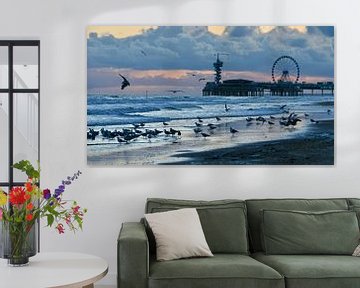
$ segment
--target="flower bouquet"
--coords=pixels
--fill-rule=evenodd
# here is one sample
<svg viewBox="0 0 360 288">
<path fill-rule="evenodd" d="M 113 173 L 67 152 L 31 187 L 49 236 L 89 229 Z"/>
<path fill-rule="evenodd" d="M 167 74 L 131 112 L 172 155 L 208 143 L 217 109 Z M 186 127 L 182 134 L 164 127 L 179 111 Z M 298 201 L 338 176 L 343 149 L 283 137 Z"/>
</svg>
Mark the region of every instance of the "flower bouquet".
<svg viewBox="0 0 360 288">
<path fill-rule="evenodd" d="M 23 187 L 12 187 L 7 195 L 0 187 L 0 222 L 1 226 L 0 253 L 0 257 L 8 259 L 8 264 L 16 266 L 28 264 L 29 257 L 36 255 L 36 224 L 39 218 L 46 218 L 47 226 L 54 227 L 60 235 L 65 232 L 66 227 L 71 231 L 82 229 L 83 219 L 86 209 L 81 209 L 79 205 L 74 201 L 68 201 L 63 199 L 63 194 L 67 186 L 77 179 L 81 174 L 80 170 L 70 177 L 67 177 L 53 192 L 49 189 L 42 190 L 38 185 L 40 178 L 40 168 L 35 169 L 28 160 L 23 160 L 13 165 L 13 167 L 27 174 L 28 179 Z"/>
</svg>

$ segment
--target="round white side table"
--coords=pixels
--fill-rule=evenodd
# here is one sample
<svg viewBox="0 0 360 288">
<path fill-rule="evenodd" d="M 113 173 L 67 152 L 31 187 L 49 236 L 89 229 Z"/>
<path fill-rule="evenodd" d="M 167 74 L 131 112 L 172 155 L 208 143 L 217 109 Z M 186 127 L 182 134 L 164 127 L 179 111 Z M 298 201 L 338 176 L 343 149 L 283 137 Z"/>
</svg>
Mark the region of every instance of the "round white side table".
<svg viewBox="0 0 360 288">
<path fill-rule="evenodd" d="M 30 258 L 29 266 L 17 267 L 9 267 L 5 259 L 0 259 L 0 287 L 9 288 L 84 288 L 94 288 L 94 283 L 104 277 L 108 271 L 108 265 L 106 261 L 99 257 L 85 254 L 64 252 L 64 253 L 56 252 L 58 253 L 39 253 L 35 256 Z"/>
</svg>

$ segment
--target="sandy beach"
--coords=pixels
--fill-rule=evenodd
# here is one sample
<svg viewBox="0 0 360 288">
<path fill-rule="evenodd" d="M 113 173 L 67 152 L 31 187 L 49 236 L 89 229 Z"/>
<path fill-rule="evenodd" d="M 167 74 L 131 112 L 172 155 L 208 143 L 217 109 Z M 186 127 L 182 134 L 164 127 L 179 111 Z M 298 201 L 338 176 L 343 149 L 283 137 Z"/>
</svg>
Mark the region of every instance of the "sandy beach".
<svg viewBox="0 0 360 288">
<path fill-rule="evenodd" d="M 171 163 L 174 164 L 195 164 L 211 165 L 215 164 L 226 165 L 314 165 L 334 165 L 334 120 L 326 120 L 307 128 L 306 132 L 295 138 L 259 142 L 248 144 L 243 144 L 236 147 L 219 149 L 195 153 L 182 153 L 174 155 L 173 157 L 184 158 L 188 158 L 188 160 Z"/>
</svg>

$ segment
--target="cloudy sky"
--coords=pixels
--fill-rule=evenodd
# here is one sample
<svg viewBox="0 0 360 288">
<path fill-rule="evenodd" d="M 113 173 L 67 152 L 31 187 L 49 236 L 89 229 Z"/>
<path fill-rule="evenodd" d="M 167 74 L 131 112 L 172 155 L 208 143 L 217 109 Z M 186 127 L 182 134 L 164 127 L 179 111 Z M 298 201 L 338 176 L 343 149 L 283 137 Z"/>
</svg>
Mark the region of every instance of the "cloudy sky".
<svg viewBox="0 0 360 288">
<path fill-rule="evenodd" d="M 332 81 L 334 76 L 334 28 L 326 26 L 188 26 L 89 26 L 87 44 L 88 50 L 88 93 L 143 95 L 148 91 L 148 95 L 165 95 L 167 90 L 179 89 L 190 95 L 201 95 L 201 91 L 206 81 L 213 81 L 213 74 L 212 65 L 216 58 L 215 53 L 221 53 L 220 58 L 224 62 L 223 71 L 223 80 L 240 78 L 258 81 L 271 81 L 271 69 L 275 60 L 282 55 L 288 55 L 294 57 L 299 64 L 301 70 L 300 81 L 312 82 L 323 81 Z M 130 80 L 131 86 L 124 90 L 120 90 L 121 80 L 118 76 L 119 72 Z M 205 77 L 205 81 L 198 80 Z"/>
</svg>

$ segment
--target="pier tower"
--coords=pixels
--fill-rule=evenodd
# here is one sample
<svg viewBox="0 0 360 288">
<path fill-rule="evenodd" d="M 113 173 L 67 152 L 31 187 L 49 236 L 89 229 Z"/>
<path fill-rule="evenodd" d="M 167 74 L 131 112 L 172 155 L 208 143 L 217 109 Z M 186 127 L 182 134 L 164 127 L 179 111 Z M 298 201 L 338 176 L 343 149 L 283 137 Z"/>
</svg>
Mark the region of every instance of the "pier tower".
<svg viewBox="0 0 360 288">
<path fill-rule="evenodd" d="M 214 81 L 216 85 L 219 85 L 221 82 L 222 75 L 221 77 L 222 70 L 223 64 L 223 63 L 219 58 L 219 54 L 221 53 L 217 53 L 217 58 L 216 62 L 213 63 L 214 68 L 215 72 L 215 76 Z"/>
</svg>

